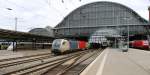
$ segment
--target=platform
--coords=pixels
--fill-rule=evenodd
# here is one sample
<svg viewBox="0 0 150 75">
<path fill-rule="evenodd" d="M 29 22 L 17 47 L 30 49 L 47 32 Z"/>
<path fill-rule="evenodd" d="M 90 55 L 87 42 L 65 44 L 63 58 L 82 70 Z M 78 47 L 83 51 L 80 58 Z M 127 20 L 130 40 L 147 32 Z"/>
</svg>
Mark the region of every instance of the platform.
<svg viewBox="0 0 150 75">
<path fill-rule="evenodd" d="M 139 50 L 137 49 L 132 49 L 130 48 L 128 52 L 123 52 L 119 49 L 116 49 L 108 48 L 100 55 L 79 75 L 150 75 L 150 51 Z"/>
<path fill-rule="evenodd" d="M 0 60 L 5 59 L 19 57 L 27 56 L 40 54 L 46 53 L 50 53 L 51 52 L 50 49 L 38 49 L 36 50 L 22 50 L 14 51 L 4 50 L 0 50 Z"/>
</svg>

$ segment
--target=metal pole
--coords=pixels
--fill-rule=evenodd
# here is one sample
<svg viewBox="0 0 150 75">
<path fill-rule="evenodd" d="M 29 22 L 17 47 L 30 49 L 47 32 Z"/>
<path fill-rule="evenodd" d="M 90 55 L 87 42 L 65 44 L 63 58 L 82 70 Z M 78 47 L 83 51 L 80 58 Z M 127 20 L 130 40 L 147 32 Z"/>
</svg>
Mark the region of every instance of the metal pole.
<svg viewBox="0 0 150 75">
<path fill-rule="evenodd" d="M 15 51 L 15 40 L 13 40 L 13 51 Z"/>
<path fill-rule="evenodd" d="M 116 40 L 116 36 L 115 38 L 115 48 L 117 48 L 117 47 L 116 44 L 117 46 Z"/>
<path fill-rule="evenodd" d="M 16 44 L 15 50 L 17 51 L 17 40 L 16 42 L 15 40 Z"/>
<path fill-rule="evenodd" d="M 117 16 L 117 19 L 116 30 L 117 31 L 119 32 L 119 23 L 120 25 L 119 20 L 119 16 Z M 115 48 L 117 48 L 118 42 L 117 41 L 117 37 L 115 37 Z"/>
<path fill-rule="evenodd" d="M 19 18 L 15 17 L 15 31 L 17 31 L 17 25 L 18 19 Z M 9 10 L 13 10 L 14 9 L 8 8 L 5 9 Z"/>
<path fill-rule="evenodd" d="M 17 31 L 17 25 L 18 19 L 19 18 L 15 17 L 15 31 Z"/>
<path fill-rule="evenodd" d="M 129 48 L 129 25 L 127 26 L 128 36 L 128 41 L 127 46 L 128 44 L 128 50 Z"/>
</svg>

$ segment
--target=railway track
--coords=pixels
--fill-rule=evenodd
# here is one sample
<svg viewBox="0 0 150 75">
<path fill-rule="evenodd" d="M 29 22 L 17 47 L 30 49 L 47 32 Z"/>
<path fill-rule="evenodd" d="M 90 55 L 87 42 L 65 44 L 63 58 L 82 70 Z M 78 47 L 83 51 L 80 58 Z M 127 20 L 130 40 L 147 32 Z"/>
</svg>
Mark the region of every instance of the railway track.
<svg viewBox="0 0 150 75">
<path fill-rule="evenodd" d="M 46 59 L 52 57 L 53 57 L 50 53 L 49 54 L 45 54 L 33 56 L 27 57 L 19 58 L 12 60 L 7 60 L 6 62 L 6 60 L 2 62 L 0 62 L 0 68 L 3 68 L 16 65 L 20 64 L 27 63 L 39 60 Z"/>
<path fill-rule="evenodd" d="M 100 53 L 100 51 L 92 51 L 91 53 L 91 50 L 85 50 L 87 51 L 82 51 L 69 54 L 57 56 L 44 55 L 40 56 L 33 57 L 21 59 L 20 61 L 20 59 L 12 60 L 11 62 L 9 61 L 5 61 L 7 60 L 3 61 L 8 63 L 3 64 L 0 64 L 0 75 L 62 75 L 66 73 L 71 69 L 78 66 L 79 64 L 96 55 Z M 59 70 L 57 73 L 53 73 L 53 69 L 61 69 L 63 70 Z M 84 67 L 85 69 L 85 66 Z"/>
<path fill-rule="evenodd" d="M 77 54 L 78 52 L 75 53 L 65 55 L 55 56 L 53 56 L 49 54 L 48 55 L 36 56 L 30 57 L 32 56 L 28 57 L 20 58 L 21 59 L 17 58 L 16 60 L 12 60 L 8 61 L 10 60 L 5 60 L 2 62 L 0 62 L 0 75 L 9 75 L 14 72 L 16 72 L 27 69 L 27 68 L 34 67 L 40 64 L 44 64 L 49 62 L 50 61 L 54 61 L 58 60 L 72 56 L 72 54 Z"/>
<path fill-rule="evenodd" d="M 0 62 L 2 62 L 14 60 L 27 58 L 40 56 L 45 55 L 49 55 L 51 53 L 42 53 L 44 54 L 39 54 L 27 56 L 19 57 L 11 58 L 5 59 L 1 59 Z"/>
<path fill-rule="evenodd" d="M 88 53 L 84 55 L 79 56 L 78 58 L 74 59 L 74 61 L 70 60 L 66 62 L 66 63 L 70 61 L 73 61 L 68 64 L 66 66 L 65 63 L 62 64 L 56 67 L 51 69 L 44 73 L 40 74 L 41 75 L 79 75 L 92 61 L 83 66 L 81 64 L 88 60 L 90 58 L 92 58 L 94 60 L 103 50 L 99 51 L 96 51 Z M 73 70 L 77 68 L 78 68 L 78 70 Z M 70 72 L 71 70 L 72 72 L 73 73 Z"/>
</svg>

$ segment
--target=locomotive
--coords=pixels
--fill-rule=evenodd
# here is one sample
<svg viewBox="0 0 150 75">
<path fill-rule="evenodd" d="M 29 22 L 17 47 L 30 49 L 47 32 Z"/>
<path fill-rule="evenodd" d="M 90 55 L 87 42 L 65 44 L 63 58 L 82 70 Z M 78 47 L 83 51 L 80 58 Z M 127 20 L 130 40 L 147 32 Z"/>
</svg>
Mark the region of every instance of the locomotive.
<svg viewBox="0 0 150 75">
<path fill-rule="evenodd" d="M 67 52 L 71 52 L 75 51 L 84 50 L 88 48 L 88 43 L 86 41 L 74 40 L 58 39 L 55 39 L 52 44 L 52 51 L 51 52 L 55 54 L 62 54 Z"/>
<path fill-rule="evenodd" d="M 130 47 L 134 48 L 143 49 L 150 49 L 149 42 L 148 40 L 135 40 L 131 42 L 130 43 Z"/>
<path fill-rule="evenodd" d="M 150 49 L 150 44 L 149 40 L 150 42 L 149 35 L 135 35 L 129 38 L 131 39 L 129 45 L 130 43 L 130 47 L 134 48 L 143 49 Z"/>
</svg>

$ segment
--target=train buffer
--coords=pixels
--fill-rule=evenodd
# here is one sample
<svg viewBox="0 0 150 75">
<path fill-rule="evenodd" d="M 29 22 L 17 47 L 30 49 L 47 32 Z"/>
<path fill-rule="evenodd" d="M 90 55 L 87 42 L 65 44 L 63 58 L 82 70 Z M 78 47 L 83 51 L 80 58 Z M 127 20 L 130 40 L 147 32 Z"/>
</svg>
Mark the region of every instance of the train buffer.
<svg viewBox="0 0 150 75">
<path fill-rule="evenodd" d="M 103 53 L 96 58 L 80 75 L 150 75 L 150 51 L 139 50 L 137 49 L 131 49 L 131 48 L 127 51 L 129 52 L 122 52 L 122 50 L 117 49 L 107 48 L 107 49 L 103 51 Z"/>
</svg>

